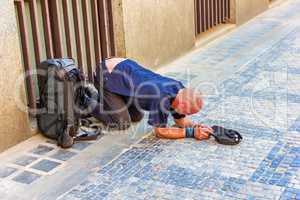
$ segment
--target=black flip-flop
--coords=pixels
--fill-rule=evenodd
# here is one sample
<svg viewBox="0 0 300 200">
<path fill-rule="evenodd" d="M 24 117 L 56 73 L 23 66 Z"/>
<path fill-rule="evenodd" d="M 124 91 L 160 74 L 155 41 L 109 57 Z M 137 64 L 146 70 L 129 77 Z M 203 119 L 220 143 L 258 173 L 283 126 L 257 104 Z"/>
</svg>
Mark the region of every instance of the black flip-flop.
<svg viewBox="0 0 300 200">
<path fill-rule="evenodd" d="M 229 129 L 224 128 L 219 126 L 213 126 L 212 128 L 214 132 L 215 133 L 211 134 L 219 144 L 228 145 L 235 145 L 239 144 L 242 140 L 243 138 L 239 132 Z"/>
<path fill-rule="evenodd" d="M 85 130 L 81 128 L 79 130 L 78 134 L 74 137 L 74 141 L 88 141 L 97 140 L 98 136 L 100 136 L 102 132 L 101 133 L 101 128 L 97 127 L 92 127 L 94 126 L 88 128 L 91 130 Z"/>
</svg>

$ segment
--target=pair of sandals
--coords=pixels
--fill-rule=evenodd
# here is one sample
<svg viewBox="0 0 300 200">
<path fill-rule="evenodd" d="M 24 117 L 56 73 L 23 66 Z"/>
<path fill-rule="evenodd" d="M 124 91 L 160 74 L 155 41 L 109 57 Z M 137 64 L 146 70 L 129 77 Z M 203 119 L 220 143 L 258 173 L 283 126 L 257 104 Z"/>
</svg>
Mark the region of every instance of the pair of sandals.
<svg viewBox="0 0 300 200">
<path fill-rule="evenodd" d="M 97 140 L 98 138 L 102 133 L 102 129 L 101 127 L 94 124 L 93 123 L 91 120 L 87 119 L 81 119 L 81 124 L 82 126 L 80 127 L 78 132 L 74 138 L 74 141 L 88 141 Z"/>
</svg>

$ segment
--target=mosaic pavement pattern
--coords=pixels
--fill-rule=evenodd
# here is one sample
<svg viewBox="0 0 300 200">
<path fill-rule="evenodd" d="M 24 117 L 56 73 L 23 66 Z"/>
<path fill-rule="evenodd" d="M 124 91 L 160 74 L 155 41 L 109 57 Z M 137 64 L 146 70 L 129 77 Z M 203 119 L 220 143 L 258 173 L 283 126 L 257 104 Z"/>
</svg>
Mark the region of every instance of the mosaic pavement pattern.
<svg viewBox="0 0 300 200">
<path fill-rule="evenodd" d="M 257 199 L 266 200 L 280 199 L 285 200 L 300 199 L 300 21 L 300 15 L 300 1 L 294 1 L 290 4 L 270 11 L 236 31 L 222 41 L 218 42 L 207 49 L 198 51 L 183 60 L 166 74 L 193 86 L 200 85 L 201 67 L 210 66 L 214 71 L 218 66 L 223 69 L 230 65 L 229 73 L 214 82 L 206 82 L 206 88 L 213 88 L 205 98 L 207 103 L 203 112 L 192 119 L 212 125 L 219 124 L 239 131 L 245 136 L 242 145 L 231 147 L 219 145 L 213 141 L 201 142 L 190 139 L 176 141 L 160 140 L 150 136 L 144 139 L 76 187 L 62 196 L 61 199 L 85 199 L 94 200 L 107 199 L 144 199 L 148 200 L 165 199 L 188 199 L 202 200 L 209 199 Z M 182 72 L 182 63 L 190 70 L 188 76 Z"/>
<path fill-rule="evenodd" d="M 10 162 L 0 166 L 0 180 L 10 180 L 20 184 L 29 185 L 40 179 L 41 177 L 48 176 L 53 174 L 63 167 L 67 162 L 69 160 L 77 155 L 92 144 L 92 142 L 82 142 L 74 144 L 72 148 L 67 150 L 63 150 L 57 146 L 55 141 L 49 140 L 33 148 L 29 151 L 24 153 L 14 160 Z"/>
</svg>

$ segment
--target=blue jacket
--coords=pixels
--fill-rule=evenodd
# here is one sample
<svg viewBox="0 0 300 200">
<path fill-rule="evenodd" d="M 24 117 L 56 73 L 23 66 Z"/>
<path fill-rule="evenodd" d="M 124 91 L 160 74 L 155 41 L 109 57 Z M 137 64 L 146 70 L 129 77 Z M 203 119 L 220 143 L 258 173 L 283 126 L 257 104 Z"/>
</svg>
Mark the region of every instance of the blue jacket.
<svg viewBox="0 0 300 200">
<path fill-rule="evenodd" d="M 103 73 L 103 88 L 108 91 L 125 97 L 130 100 L 134 100 L 138 107 L 150 112 L 149 117 L 148 123 L 153 126 L 160 127 L 166 126 L 168 121 L 168 117 L 170 113 L 176 118 L 182 118 L 186 116 L 173 112 L 171 106 L 172 101 L 177 95 L 179 91 L 184 88 L 183 84 L 178 81 L 161 75 L 153 72 L 143 67 L 136 62 L 130 59 L 127 59 L 118 64 L 110 74 L 107 68 L 105 62 L 97 67 L 95 81 L 99 81 L 100 67 L 102 67 Z"/>
</svg>

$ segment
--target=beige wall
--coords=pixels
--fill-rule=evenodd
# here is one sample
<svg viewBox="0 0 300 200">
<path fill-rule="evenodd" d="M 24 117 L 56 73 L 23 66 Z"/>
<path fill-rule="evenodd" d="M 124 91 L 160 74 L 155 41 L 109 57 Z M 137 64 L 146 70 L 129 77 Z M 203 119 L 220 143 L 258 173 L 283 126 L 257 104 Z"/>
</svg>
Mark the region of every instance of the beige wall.
<svg viewBox="0 0 300 200">
<path fill-rule="evenodd" d="M 194 17 L 194 0 L 116 0 L 119 1 L 118 6 L 122 6 L 123 16 L 123 27 L 118 26 L 117 33 L 117 42 L 119 46 L 124 42 L 126 56 L 137 60 L 148 67 L 155 68 L 159 65 L 167 62 L 191 49 L 194 45 L 195 38 Z M 120 12 L 116 12 L 115 16 L 120 16 Z M 123 35 L 121 34 L 123 30 Z"/>
<path fill-rule="evenodd" d="M 194 45 L 195 41 L 194 12 L 194 0 L 114 0 L 113 6 L 114 14 L 114 23 L 116 46 L 118 56 L 126 56 L 135 59 L 150 68 L 154 68 L 171 60 L 190 50 Z M 231 22 L 240 25 L 246 22 L 269 8 L 269 0 L 231 0 Z"/>
<path fill-rule="evenodd" d="M 232 22 L 238 24 L 236 25 L 240 25 L 246 22 L 257 15 L 268 9 L 269 5 L 269 0 L 231 0 L 232 4 L 232 14 L 233 19 Z"/>
<path fill-rule="evenodd" d="M 113 0 L 112 3 L 113 17 L 114 25 L 113 29 L 114 31 L 115 41 L 115 45 L 116 55 L 120 57 L 124 57 L 126 56 L 125 43 L 124 27 L 123 14 L 123 0 Z"/>
<path fill-rule="evenodd" d="M 28 119 L 28 116 L 26 112 L 23 112 L 18 109 L 15 102 L 15 97 L 16 89 L 15 89 L 17 77 L 23 72 L 23 68 L 20 62 L 20 50 L 18 37 L 17 32 L 16 19 L 14 9 L 13 1 L 9 0 L 0 0 L 0 25 L 1 23 L 0 32 L 0 103 L 0 152 L 17 143 L 29 137 L 30 135 Z M 22 81 L 20 87 L 22 89 L 17 92 L 24 100 L 24 85 Z"/>
</svg>

